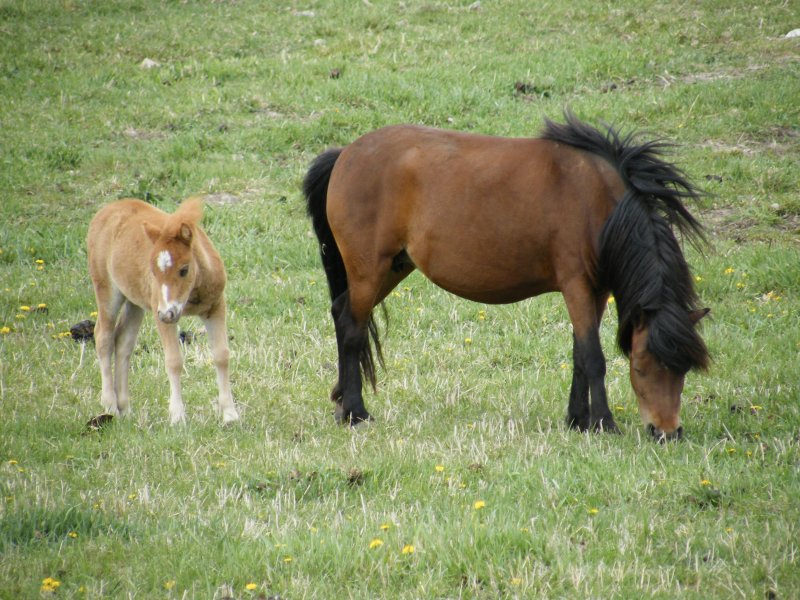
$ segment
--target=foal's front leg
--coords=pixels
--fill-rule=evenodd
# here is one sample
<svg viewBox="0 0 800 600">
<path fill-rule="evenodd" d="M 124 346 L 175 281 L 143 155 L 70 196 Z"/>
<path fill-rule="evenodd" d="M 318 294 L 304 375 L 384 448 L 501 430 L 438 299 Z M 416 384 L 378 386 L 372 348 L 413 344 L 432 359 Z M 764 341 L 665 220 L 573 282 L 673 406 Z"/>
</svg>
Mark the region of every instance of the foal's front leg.
<svg viewBox="0 0 800 600">
<path fill-rule="evenodd" d="M 223 423 L 229 423 L 239 419 L 239 415 L 235 406 L 231 391 L 229 376 L 229 350 L 225 317 L 225 305 L 222 301 L 212 311 L 208 317 L 203 319 L 208 335 L 216 372 L 219 393 L 218 402 L 218 409 L 222 413 Z"/>
<path fill-rule="evenodd" d="M 183 421 L 185 417 L 185 410 L 181 390 L 181 377 L 183 362 L 179 340 L 177 323 L 165 324 L 156 315 L 156 321 L 165 356 L 165 364 L 170 386 L 169 408 L 171 424 L 176 424 Z"/>
</svg>

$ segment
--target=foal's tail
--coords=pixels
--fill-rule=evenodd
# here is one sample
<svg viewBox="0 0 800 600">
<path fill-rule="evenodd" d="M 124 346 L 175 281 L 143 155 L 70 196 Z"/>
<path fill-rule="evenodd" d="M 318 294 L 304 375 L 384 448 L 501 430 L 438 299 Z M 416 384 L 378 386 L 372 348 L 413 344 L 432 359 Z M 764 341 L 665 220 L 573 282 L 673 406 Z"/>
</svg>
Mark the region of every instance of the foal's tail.
<svg viewBox="0 0 800 600">
<path fill-rule="evenodd" d="M 668 367 L 681 373 L 693 368 L 706 368 L 709 359 L 705 345 L 696 331 L 690 313 L 697 309 L 697 298 L 689 268 L 673 232 L 675 226 L 697 248 L 705 241 L 702 227 L 686 208 L 683 200 L 698 200 L 702 194 L 677 167 L 661 157 L 670 144 L 660 141 L 641 141 L 632 133 L 622 136 L 617 129 L 609 127 L 604 134 L 567 113 L 564 125 L 547 120 L 543 138 L 570 145 L 602 157 L 615 167 L 627 190 L 607 220 L 600 235 L 597 271 L 597 286 L 614 292 L 619 318 L 618 343 L 625 354 L 630 354 L 633 328 L 645 318 L 649 318 L 648 349 Z"/>
<path fill-rule="evenodd" d="M 344 262 L 330 227 L 327 216 L 327 192 L 332 170 L 342 151 L 342 148 L 331 148 L 317 156 L 311 164 L 303 181 L 302 189 L 306 198 L 307 210 L 319 243 L 321 260 L 325 271 L 332 303 L 348 290 L 348 280 Z M 376 350 L 379 361 L 383 364 L 382 352 L 377 325 L 371 315 L 367 323 L 368 340 L 362 349 L 359 358 L 362 371 L 374 390 L 376 386 L 376 371 L 370 339 Z"/>
</svg>

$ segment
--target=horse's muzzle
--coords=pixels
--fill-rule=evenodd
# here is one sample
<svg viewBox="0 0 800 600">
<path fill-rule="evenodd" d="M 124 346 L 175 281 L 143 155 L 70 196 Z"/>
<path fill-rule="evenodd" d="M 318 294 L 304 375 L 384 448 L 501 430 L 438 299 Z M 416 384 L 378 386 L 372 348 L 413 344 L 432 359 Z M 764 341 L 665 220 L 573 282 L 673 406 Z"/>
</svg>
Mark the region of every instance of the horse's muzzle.
<svg viewBox="0 0 800 600">
<path fill-rule="evenodd" d="M 652 424 L 647 424 L 647 432 L 652 436 L 654 440 L 663 443 L 671 441 L 678 441 L 682 439 L 683 435 L 683 427 L 680 426 L 672 432 L 666 433 L 656 427 Z"/>
</svg>

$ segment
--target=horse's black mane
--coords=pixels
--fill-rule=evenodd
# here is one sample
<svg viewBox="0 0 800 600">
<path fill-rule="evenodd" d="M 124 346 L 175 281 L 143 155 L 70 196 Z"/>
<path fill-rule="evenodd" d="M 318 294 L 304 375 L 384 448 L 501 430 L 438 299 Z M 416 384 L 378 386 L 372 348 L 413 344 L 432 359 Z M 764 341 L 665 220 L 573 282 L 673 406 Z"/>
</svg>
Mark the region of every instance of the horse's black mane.
<svg viewBox="0 0 800 600">
<path fill-rule="evenodd" d="M 695 322 L 689 314 L 699 306 L 691 274 L 673 230 L 675 225 L 687 239 L 699 247 L 704 238 L 702 227 L 683 205 L 683 199 L 697 200 L 701 195 L 678 167 L 660 158 L 670 145 L 662 141 L 638 141 L 635 134 L 622 135 L 618 129 L 609 126 L 604 134 L 567 113 L 565 124 L 557 124 L 547 119 L 542 138 L 576 147 L 602 157 L 616 168 L 626 187 L 626 192 L 606 222 L 601 233 L 596 275 L 598 287 L 612 291 L 615 297 L 619 321 L 618 344 L 626 355 L 630 353 L 633 328 L 641 324 L 649 326 L 648 350 L 673 371 L 684 373 L 692 368 L 707 368 L 709 359 L 705 344 L 695 329 Z"/>
</svg>

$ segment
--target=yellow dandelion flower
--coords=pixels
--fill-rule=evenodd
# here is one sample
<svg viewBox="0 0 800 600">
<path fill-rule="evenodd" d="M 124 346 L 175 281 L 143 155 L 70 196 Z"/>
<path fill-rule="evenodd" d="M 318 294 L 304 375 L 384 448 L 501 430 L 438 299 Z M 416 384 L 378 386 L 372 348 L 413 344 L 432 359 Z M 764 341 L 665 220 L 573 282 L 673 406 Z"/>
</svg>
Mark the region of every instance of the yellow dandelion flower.
<svg viewBox="0 0 800 600">
<path fill-rule="evenodd" d="M 703 279 L 701 276 L 698 275 L 694 277 L 694 278 L 696 282 L 700 282 L 704 280 Z"/>
<path fill-rule="evenodd" d="M 30 306 L 24 305 L 19 307 L 19 310 L 23 312 L 28 312 L 31 310 Z"/>
<path fill-rule="evenodd" d="M 77 532 L 73 531 L 70 531 L 67 536 L 74 539 L 78 537 L 78 536 Z"/>
<path fill-rule="evenodd" d="M 466 338 L 465 337 L 464 343 L 468 345 L 472 343 L 472 338 L 468 338 L 470 337 Z"/>
<path fill-rule="evenodd" d="M 595 515 L 599 513 L 599 509 L 593 507 L 588 509 L 588 513 L 591 515 Z"/>
<path fill-rule="evenodd" d="M 521 527 L 523 528 L 520 528 L 520 532 L 527 533 L 529 532 L 529 529 L 525 527 Z"/>
<path fill-rule="evenodd" d="M 132 493 L 128 495 L 128 499 L 131 500 L 133 500 L 137 498 L 137 494 L 136 493 Z"/>
<path fill-rule="evenodd" d="M 369 548 L 371 549 L 375 549 L 380 547 L 384 544 L 383 540 L 382 540 L 378 538 L 374 538 L 369 544 Z"/>
<path fill-rule="evenodd" d="M 483 509 L 486 505 L 486 502 L 482 500 L 479 500 L 474 502 L 473 506 L 474 510 L 479 510 Z"/>
<path fill-rule="evenodd" d="M 17 465 L 18 463 L 19 462 L 15 459 L 10 459 L 9 461 L 8 459 L 8 464 L 11 465 Z"/>
<path fill-rule="evenodd" d="M 438 472 L 443 472 L 445 469 L 446 468 L 442 465 L 436 465 L 435 467 L 435 471 Z"/>
<path fill-rule="evenodd" d="M 93 311 L 88 315 L 91 317 L 97 317 L 98 314 L 97 311 Z"/>
<path fill-rule="evenodd" d="M 729 267 L 725 269 L 724 273 L 727 275 L 733 274 L 735 271 L 736 270 L 731 267 Z"/>
<path fill-rule="evenodd" d="M 416 551 L 414 546 L 410 544 L 407 544 L 403 546 L 401 553 L 404 554 L 412 554 Z"/>
<path fill-rule="evenodd" d="M 252 591 L 257 589 L 257 584 L 252 582 L 250 582 L 245 585 L 245 589 L 249 591 Z"/>
<path fill-rule="evenodd" d="M 383 531 L 387 531 L 392 526 L 388 523 L 384 523 L 380 525 L 380 529 Z"/>
<path fill-rule="evenodd" d="M 57 580 L 50 577 L 46 577 L 42 582 L 41 589 L 42 592 L 49 593 L 55 592 L 61 585 L 60 581 Z"/>
<path fill-rule="evenodd" d="M 4 334 L 9 334 L 11 331 L 10 327 L 6 326 L 2 326 L 4 327 L 0 328 L 0 334 L 6 335 Z"/>
<path fill-rule="evenodd" d="M 39 265 L 41 265 L 45 264 L 45 261 L 42 259 L 36 259 L 35 263 Z"/>
<path fill-rule="evenodd" d="M 283 562 L 287 564 L 292 562 L 293 561 L 293 557 L 289 556 L 285 556 L 283 560 Z"/>
<path fill-rule="evenodd" d="M 614 304 L 615 302 L 615 298 L 612 294 L 610 297 L 609 295 L 608 302 L 606 303 L 610 304 Z"/>
<path fill-rule="evenodd" d="M 516 586 L 518 586 L 522 584 L 522 580 L 521 578 L 517 578 L 515 577 L 510 580 L 511 585 Z"/>
<path fill-rule="evenodd" d="M 732 454 L 736 452 L 736 449 L 731 447 L 730 447 L 725 450 L 730 454 Z"/>
<path fill-rule="evenodd" d="M 706 479 L 702 479 L 700 482 L 700 485 L 703 486 L 707 486 L 711 485 L 711 481 L 710 481 Z"/>
<path fill-rule="evenodd" d="M 45 303 L 40 303 L 37 305 L 37 309 L 43 309 L 47 308 L 47 304 Z"/>
<path fill-rule="evenodd" d="M 176 584 L 176 580 L 169 580 L 163 583 L 163 585 L 164 589 L 169 590 L 173 589 Z"/>
<path fill-rule="evenodd" d="M 725 532 L 729 533 L 733 532 L 733 528 L 731 527 L 727 527 L 725 530 Z"/>
</svg>

